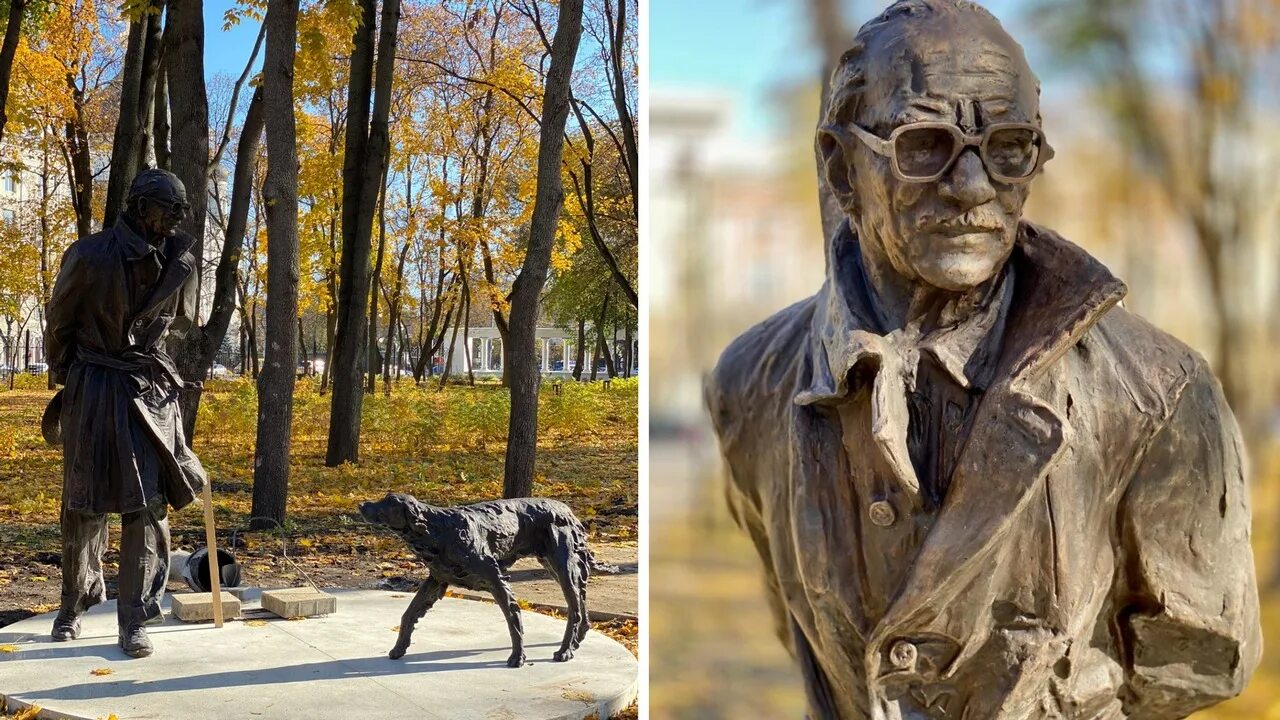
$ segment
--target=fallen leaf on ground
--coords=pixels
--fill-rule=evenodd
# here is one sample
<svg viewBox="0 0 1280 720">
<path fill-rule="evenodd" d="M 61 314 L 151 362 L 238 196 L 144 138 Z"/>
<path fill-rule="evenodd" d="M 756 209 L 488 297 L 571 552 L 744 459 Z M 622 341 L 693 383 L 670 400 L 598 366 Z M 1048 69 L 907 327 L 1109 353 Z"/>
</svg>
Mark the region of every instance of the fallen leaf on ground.
<svg viewBox="0 0 1280 720">
<path fill-rule="evenodd" d="M 42 710 L 41 706 L 32 705 L 19 711 L 13 716 L 13 720 L 36 720 L 39 716 Z"/>
<path fill-rule="evenodd" d="M 6 645 L 0 645 L 0 653 L 15 653 L 19 651 L 18 647 L 14 645 L 4 644 Z"/>
<path fill-rule="evenodd" d="M 263 627 L 267 625 L 267 622 L 264 620 L 248 620 L 243 623 L 249 627 Z"/>
<path fill-rule="evenodd" d="M 96 676 L 107 676 L 113 674 L 114 670 L 107 668 L 98 668 L 90 671 L 90 674 Z"/>
</svg>

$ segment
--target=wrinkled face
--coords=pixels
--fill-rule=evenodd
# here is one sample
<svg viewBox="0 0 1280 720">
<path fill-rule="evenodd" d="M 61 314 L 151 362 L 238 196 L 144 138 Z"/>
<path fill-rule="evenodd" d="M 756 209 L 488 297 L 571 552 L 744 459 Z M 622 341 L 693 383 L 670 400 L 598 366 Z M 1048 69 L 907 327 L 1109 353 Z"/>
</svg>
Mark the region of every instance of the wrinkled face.
<svg viewBox="0 0 1280 720">
<path fill-rule="evenodd" d="M 154 235 L 172 236 L 176 234 L 178 227 L 186 217 L 188 206 L 184 192 L 179 188 L 174 196 L 163 198 L 142 198 L 139 202 L 139 213 L 143 227 L 150 233 Z"/>
<path fill-rule="evenodd" d="M 398 532 L 422 527 L 412 510 L 412 506 L 417 502 L 412 498 L 398 493 L 388 493 L 384 499 L 376 502 L 370 501 L 364 502 L 359 505 L 359 511 L 364 518 L 371 523 L 384 525 Z"/>
<path fill-rule="evenodd" d="M 921 183 L 897 180 L 888 159 L 859 144 L 853 154 L 857 208 L 852 219 L 865 242 L 877 242 L 894 269 L 905 278 L 957 293 L 973 288 L 994 277 L 1012 251 L 1029 184 L 1001 184 L 990 176 L 975 147 L 967 147 L 938 181 Z M 967 134 L 978 135 L 989 123 L 1018 122 L 1038 124 L 1038 93 L 1035 78 L 1027 67 L 1020 48 L 996 26 L 980 25 L 975 30 L 966 23 L 963 33 L 952 27 L 914 29 L 892 57 L 882 58 L 868 69 L 866 90 L 857 123 L 883 139 L 903 124 L 926 121 L 955 123 Z"/>
</svg>

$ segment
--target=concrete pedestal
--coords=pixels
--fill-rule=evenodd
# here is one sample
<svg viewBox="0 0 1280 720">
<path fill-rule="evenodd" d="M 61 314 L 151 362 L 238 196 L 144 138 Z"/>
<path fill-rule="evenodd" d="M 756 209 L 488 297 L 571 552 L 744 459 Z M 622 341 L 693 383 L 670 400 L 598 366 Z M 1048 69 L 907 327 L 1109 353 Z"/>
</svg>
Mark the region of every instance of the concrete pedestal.
<svg viewBox="0 0 1280 720">
<path fill-rule="evenodd" d="M 591 631 L 573 660 L 563 664 L 550 660 L 563 634 L 564 620 L 523 611 L 527 665 L 516 670 L 505 667 L 511 644 L 501 612 L 494 604 L 444 598 L 419 622 L 407 656 L 394 662 L 388 658 L 402 614 L 412 596 L 408 593 L 328 590 L 340 598 L 338 614 L 292 621 L 255 613 L 255 603 L 245 603 L 245 619 L 227 622 L 222 629 L 167 619 L 164 625 L 148 628 L 156 653 L 145 659 L 129 659 L 117 646 L 115 603 L 104 603 L 84 615 L 80 639 L 58 644 L 49 639 L 54 614 L 41 615 L 0 629 L 0 646 L 14 646 L 14 652 L 0 652 L 0 699 L 10 712 L 35 704 L 46 710 L 42 717 L 90 720 L 115 714 L 121 720 L 164 717 L 191 720 L 250 717 L 256 720 L 359 717 L 368 720 L 384 718 L 577 720 L 595 715 L 604 719 L 626 707 L 636 695 L 638 664 L 630 652 L 609 637 Z"/>
</svg>

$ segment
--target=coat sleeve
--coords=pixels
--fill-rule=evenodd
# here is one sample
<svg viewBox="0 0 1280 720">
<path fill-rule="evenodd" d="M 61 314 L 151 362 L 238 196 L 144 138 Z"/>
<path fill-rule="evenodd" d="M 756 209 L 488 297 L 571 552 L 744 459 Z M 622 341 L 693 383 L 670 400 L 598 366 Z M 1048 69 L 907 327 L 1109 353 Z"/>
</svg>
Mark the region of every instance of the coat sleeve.
<svg viewBox="0 0 1280 720">
<path fill-rule="evenodd" d="M 775 631 L 788 649 L 793 648 L 791 636 L 791 621 L 786 609 L 772 555 L 770 542 L 761 510 L 755 469 L 749 459 L 749 449 L 756 445 L 756 441 L 747 437 L 750 433 L 750 420 L 741 410 L 741 400 L 732 382 L 725 380 L 731 371 L 729 367 L 731 352 L 727 352 L 717 368 L 708 378 L 704 386 L 704 400 L 712 419 L 723 459 L 724 485 L 729 512 L 736 523 L 748 535 L 763 565 L 766 595 L 773 616 Z"/>
<path fill-rule="evenodd" d="M 84 294 L 85 262 L 81 256 L 77 245 L 72 245 L 64 255 L 46 309 L 45 349 L 50 373 L 57 384 L 65 384 L 68 369 L 75 356 L 75 338 L 80 318 L 80 301 Z"/>
<path fill-rule="evenodd" d="M 1179 717 L 1240 694 L 1260 659 L 1262 644 L 1250 533 L 1250 514 L 1241 435 L 1213 373 L 1199 361 L 1165 425 L 1154 434 L 1121 502 L 1118 518 L 1119 556 L 1115 608 L 1126 678 L 1120 697 L 1130 718 L 1158 719 Z"/>
</svg>

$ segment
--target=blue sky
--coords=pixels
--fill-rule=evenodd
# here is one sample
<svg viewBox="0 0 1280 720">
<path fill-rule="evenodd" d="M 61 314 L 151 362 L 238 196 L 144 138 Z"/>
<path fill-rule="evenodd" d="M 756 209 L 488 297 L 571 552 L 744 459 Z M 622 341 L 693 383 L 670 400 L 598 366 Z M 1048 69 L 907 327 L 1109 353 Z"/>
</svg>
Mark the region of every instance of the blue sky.
<svg viewBox="0 0 1280 720">
<path fill-rule="evenodd" d="M 242 72 L 260 28 L 259 22 L 246 21 L 227 32 L 222 31 L 223 20 L 225 12 L 236 4 L 233 0 L 206 0 L 204 5 L 205 27 L 205 54 L 206 78 L 221 73 L 236 77 Z M 262 60 L 261 51 L 256 62 L 260 68 Z"/>
</svg>

